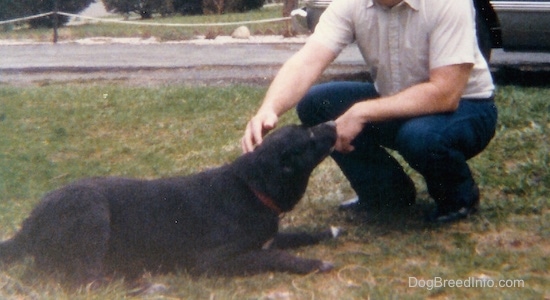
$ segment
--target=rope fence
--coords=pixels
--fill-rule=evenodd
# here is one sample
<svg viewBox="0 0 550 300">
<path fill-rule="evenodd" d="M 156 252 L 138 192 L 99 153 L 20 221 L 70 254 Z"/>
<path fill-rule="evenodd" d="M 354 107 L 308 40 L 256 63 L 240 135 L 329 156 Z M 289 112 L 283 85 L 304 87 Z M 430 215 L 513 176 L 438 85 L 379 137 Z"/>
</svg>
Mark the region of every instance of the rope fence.
<svg viewBox="0 0 550 300">
<path fill-rule="evenodd" d="M 0 25 L 4 25 L 7 24 L 20 22 L 25 21 L 27 21 L 38 18 L 50 16 L 51 15 L 55 13 L 53 12 L 46 12 L 48 13 L 44 13 L 36 15 L 25 17 L 8 20 L 2 21 L 0 21 Z"/>
<path fill-rule="evenodd" d="M 228 22 L 212 23 L 167 23 L 143 22 L 122 20 L 99 18 L 85 16 L 62 12 L 53 12 L 49 12 L 10 20 L 0 21 L 0 26 L 2 25 L 26 21 L 38 18 L 46 17 L 52 15 L 59 15 L 83 19 L 100 22 L 122 24 L 129 25 L 150 26 L 179 27 L 211 27 L 234 26 L 277 22 L 286 21 L 291 19 L 291 17 L 284 17 L 259 20 L 245 21 Z M 54 26 L 54 43 L 57 43 L 57 26 Z"/>
</svg>

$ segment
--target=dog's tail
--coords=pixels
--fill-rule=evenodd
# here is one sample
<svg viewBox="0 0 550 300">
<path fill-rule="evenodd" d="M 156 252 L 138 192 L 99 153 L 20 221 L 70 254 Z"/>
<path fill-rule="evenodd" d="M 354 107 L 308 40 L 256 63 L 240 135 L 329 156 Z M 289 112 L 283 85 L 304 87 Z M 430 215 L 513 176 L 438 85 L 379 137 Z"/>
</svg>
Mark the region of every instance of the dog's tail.
<svg viewBox="0 0 550 300">
<path fill-rule="evenodd" d="M 10 264 L 17 261 L 21 259 L 25 256 L 27 252 L 25 243 L 23 243 L 22 239 L 20 234 L 16 234 L 13 238 L 7 240 L 0 243 L 0 264 Z"/>
</svg>

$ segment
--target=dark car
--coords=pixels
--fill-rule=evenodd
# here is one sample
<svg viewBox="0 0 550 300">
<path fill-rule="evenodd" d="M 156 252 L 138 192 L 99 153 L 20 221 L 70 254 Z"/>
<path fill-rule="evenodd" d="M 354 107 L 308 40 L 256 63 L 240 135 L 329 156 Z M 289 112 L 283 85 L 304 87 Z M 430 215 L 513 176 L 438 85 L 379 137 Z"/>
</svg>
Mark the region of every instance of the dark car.
<svg viewBox="0 0 550 300">
<path fill-rule="evenodd" d="M 489 59 L 492 48 L 501 48 L 506 51 L 539 51 L 550 52 L 550 0 L 533 0 L 529 1 L 521 0 L 512 1 L 498 0 L 473 0 L 477 12 L 476 19 L 478 42 L 485 57 Z M 307 0 L 304 8 L 293 11 L 292 16 L 296 19 L 296 23 L 308 28 L 313 31 L 321 15 L 333 0 Z"/>
</svg>

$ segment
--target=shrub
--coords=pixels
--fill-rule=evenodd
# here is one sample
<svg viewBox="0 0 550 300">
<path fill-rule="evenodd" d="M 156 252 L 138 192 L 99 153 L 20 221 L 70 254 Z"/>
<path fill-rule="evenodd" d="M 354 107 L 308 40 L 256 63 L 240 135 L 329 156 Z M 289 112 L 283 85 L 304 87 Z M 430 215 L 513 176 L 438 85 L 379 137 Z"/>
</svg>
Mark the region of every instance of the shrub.
<svg viewBox="0 0 550 300">
<path fill-rule="evenodd" d="M 264 2 L 263 0 L 203 0 L 203 9 L 204 13 L 208 13 L 219 14 L 233 12 L 242 12 L 260 8 L 263 6 Z"/>
<path fill-rule="evenodd" d="M 22 16 L 21 10 L 22 12 L 22 10 L 20 1 L 14 0 L 0 0 L 0 20 L 6 20 L 19 17 Z"/>
<path fill-rule="evenodd" d="M 153 14 L 159 13 L 162 15 L 168 15 L 174 13 L 179 13 L 183 15 L 193 15 L 206 13 L 209 14 L 218 14 L 234 12 L 243 12 L 263 7 L 264 0 L 103 0 L 107 9 L 121 14 L 138 13 L 143 19 L 151 18 Z"/>
<path fill-rule="evenodd" d="M 57 1 L 58 10 L 61 11 L 75 14 L 80 12 L 89 6 L 94 0 L 15 0 L 0 0 L 0 20 L 4 20 L 50 12 L 55 10 L 55 2 Z M 52 27 L 54 23 L 54 15 L 49 15 L 51 16 L 30 20 L 29 23 L 32 27 Z M 61 25 L 65 24 L 69 21 L 69 17 L 59 16 L 58 20 L 58 24 Z"/>
<path fill-rule="evenodd" d="M 183 15 L 192 15 L 203 14 L 203 0 L 173 0 L 173 5 L 175 12 L 179 13 Z"/>
<path fill-rule="evenodd" d="M 136 13 L 140 15 L 143 19 L 147 19 L 152 18 L 153 14 L 158 13 L 162 15 L 168 15 L 173 13 L 174 9 L 173 0 L 103 0 L 104 3 L 107 10 L 122 14 Z"/>
</svg>

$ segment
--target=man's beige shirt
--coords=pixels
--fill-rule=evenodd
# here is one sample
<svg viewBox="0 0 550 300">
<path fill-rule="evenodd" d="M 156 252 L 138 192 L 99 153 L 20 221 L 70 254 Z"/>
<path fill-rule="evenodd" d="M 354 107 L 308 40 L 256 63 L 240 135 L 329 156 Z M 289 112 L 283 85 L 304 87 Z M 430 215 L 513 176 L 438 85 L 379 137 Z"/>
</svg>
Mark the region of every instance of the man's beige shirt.
<svg viewBox="0 0 550 300">
<path fill-rule="evenodd" d="M 323 44 L 338 54 L 349 44 L 356 42 L 367 65 L 367 69 L 375 81 L 376 90 L 383 96 L 391 95 L 416 84 L 428 81 L 430 69 L 454 64 L 473 63 L 474 67 L 462 98 L 489 98 L 493 93 L 494 87 L 488 66 L 478 47 L 475 32 L 475 12 L 471 0 L 406 0 L 391 8 L 384 7 L 372 0 L 334 0 L 322 16 L 311 38 Z"/>
</svg>

